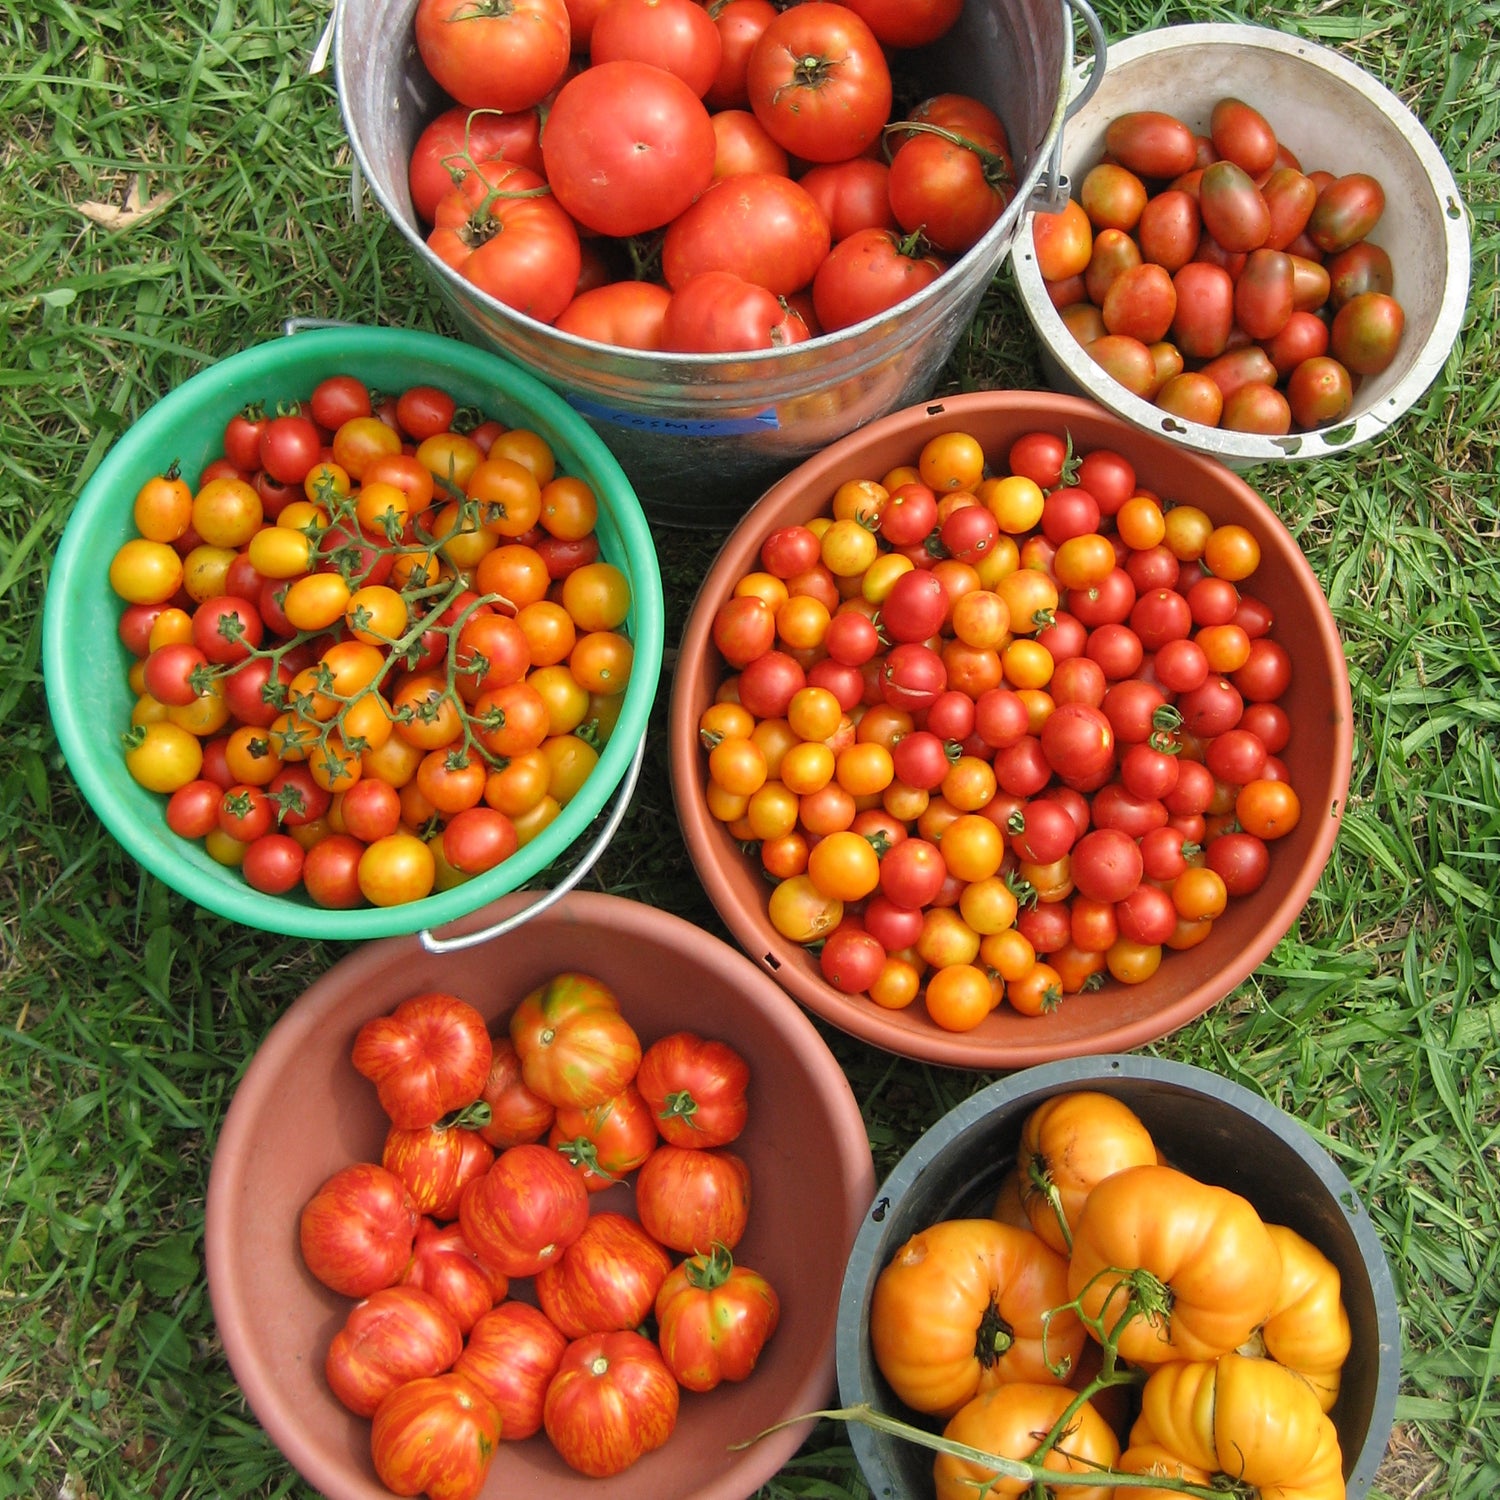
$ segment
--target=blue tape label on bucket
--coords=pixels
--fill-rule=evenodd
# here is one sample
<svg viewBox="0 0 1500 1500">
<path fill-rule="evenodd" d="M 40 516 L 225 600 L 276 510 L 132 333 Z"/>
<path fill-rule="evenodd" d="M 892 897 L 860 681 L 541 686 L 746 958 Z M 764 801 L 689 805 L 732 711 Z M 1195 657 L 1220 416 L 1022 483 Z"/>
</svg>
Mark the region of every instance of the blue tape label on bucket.
<svg viewBox="0 0 1500 1500">
<path fill-rule="evenodd" d="M 750 433 L 780 427 L 775 409 L 770 408 L 749 417 L 712 420 L 683 419 L 619 411 L 567 392 L 566 397 L 568 404 L 585 416 L 627 428 L 664 434 L 693 437 L 715 437 Z"/>
</svg>

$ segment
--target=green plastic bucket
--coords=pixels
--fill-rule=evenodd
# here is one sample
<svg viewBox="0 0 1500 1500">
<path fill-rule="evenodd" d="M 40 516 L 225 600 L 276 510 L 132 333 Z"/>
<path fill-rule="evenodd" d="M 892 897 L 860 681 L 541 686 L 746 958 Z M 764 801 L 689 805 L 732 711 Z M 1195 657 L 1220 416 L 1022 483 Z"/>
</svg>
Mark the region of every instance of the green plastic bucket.
<svg viewBox="0 0 1500 1500">
<path fill-rule="evenodd" d="M 437 928 L 524 885 L 569 851 L 624 781 L 627 795 L 658 684 L 664 635 L 664 605 L 654 544 L 636 494 L 609 450 L 559 396 L 513 363 L 477 347 L 425 333 L 372 327 L 339 326 L 310 329 L 235 354 L 190 379 L 149 410 L 114 446 L 81 492 L 58 551 L 44 608 L 44 678 L 52 720 L 70 772 L 105 827 L 145 869 L 208 911 L 255 928 L 313 938 L 361 940 Z M 135 534 L 132 504 L 140 485 L 176 460 L 190 483 L 221 450 L 227 419 L 249 403 L 304 399 L 322 378 L 348 372 L 383 390 L 432 383 L 507 425 L 535 430 L 553 448 L 560 470 L 587 480 L 598 497 L 600 553 L 627 575 L 633 600 L 626 627 L 634 642 L 634 665 L 617 726 L 582 789 L 543 832 L 497 867 L 452 889 L 400 906 L 334 910 L 318 907 L 303 895 L 264 895 L 165 825 L 165 799 L 138 786 L 126 770 L 120 742 L 136 698 L 126 679 L 131 659 L 117 632 L 123 605 L 108 585 L 108 564 L 119 545 Z"/>
</svg>

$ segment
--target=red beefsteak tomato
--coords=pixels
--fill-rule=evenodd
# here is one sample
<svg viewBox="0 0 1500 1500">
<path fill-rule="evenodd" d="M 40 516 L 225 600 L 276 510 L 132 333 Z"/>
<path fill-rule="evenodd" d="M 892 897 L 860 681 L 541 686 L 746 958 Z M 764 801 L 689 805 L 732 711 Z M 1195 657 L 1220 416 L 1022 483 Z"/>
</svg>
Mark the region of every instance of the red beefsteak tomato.
<svg viewBox="0 0 1500 1500">
<path fill-rule="evenodd" d="M 543 1424 L 556 1450 L 571 1467 L 596 1478 L 620 1472 L 665 1442 L 675 1427 L 680 1403 L 680 1390 L 653 1342 L 631 1330 L 586 1335 L 570 1344 L 546 1393 Z"/>
<path fill-rule="evenodd" d="M 461 104 L 511 112 L 525 110 L 541 102 L 563 77 L 571 52 L 569 15 L 564 0 L 420 0 L 413 23 L 417 48 L 432 77 Z"/>
<path fill-rule="evenodd" d="M 388 1395 L 374 1414 L 371 1438 L 372 1457 L 376 1473 L 385 1487 L 403 1496 L 426 1492 L 430 1500 L 473 1500 L 481 1491 L 501 1435 L 501 1417 L 492 1403 L 466 1376 L 450 1371 L 437 1376 L 408 1381 Z"/>
<path fill-rule="evenodd" d="M 441 992 L 426 992 L 402 1002 L 391 1015 L 366 1022 L 357 1035 L 351 1057 L 356 1070 L 375 1083 L 380 1102 L 393 1124 L 403 1129 L 419 1129 L 435 1124 L 442 1116 L 475 1100 L 483 1087 L 491 1061 L 491 1041 L 483 1018 L 475 1008 L 459 997 Z"/>
<path fill-rule="evenodd" d="M 824 0 L 808 0 L 780 13 L 766 28 L 750 56 L 746 82 L 750 107 L 770 135 L 789 153 L 808 162 L 836 162 L 860 155 L 876 141 L 891 112 L 892 86 L 890 71 L 879 40 L 864 20 L 847 7 Z"/>
<path fill-rule="evenodd" d="M 670 1371 L 682 1386 L 695 1391 L 710 1391 L 723 1380 L 740 1381 L 750 1374 L 779 1321 L 780 1305 L 776 1291 L 760 1273 L 734 1263 L 729 1251 L 720 1244 L 707 1253 L 690 1256 L 671 1271 L 657 1293 L 655 1306 L 659 1329 L 658 1342 Z"/>
<path fill-rule="evenodd" d="M 623 237 L 662 227 L 681 214 L 712 181 L 717 140 L 706 106 L 687 84 L 669 71 L 637 60 L 619 60 L 588 67 L 565 84 L 551 107 L 541 139 L 546 176 L 559 203 L 579 223 L 602 234 Z"/>
<path fill-rule="evenodd" d="M 539 1144 L 525 1144 L 502 1151 L 486 1174 L 471 1185 L 460 1202 L 460 1221 L 466 1238 L 484 1263 L 509 1277 L 533 1275 L 561 1255 L 582 1230 L 589 1216 L 589 1197 L 581 1178 L 556 1151 Z"/>
</svg>

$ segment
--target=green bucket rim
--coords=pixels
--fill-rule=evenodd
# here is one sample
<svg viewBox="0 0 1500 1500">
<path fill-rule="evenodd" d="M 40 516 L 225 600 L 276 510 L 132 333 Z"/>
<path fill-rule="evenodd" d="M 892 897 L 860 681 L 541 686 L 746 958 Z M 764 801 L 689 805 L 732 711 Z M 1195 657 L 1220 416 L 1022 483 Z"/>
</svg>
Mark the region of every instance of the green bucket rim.
<svg viewBox="0 0 1500 1500">
<path fill-rule="evenodd" d="M 48 708 L 68 769 L 97 817 L 139 865 L 202 908 L 242 924 L 291 936 L 358 941 L 440 927 L 526 884 L 560 858 L 588 828 L 620 784 L 645 736 L 660 677 L 665 625 L 661 578 L 648 523 L 632 486 L 610 450 L 562 398 L 534 376 L 501 356 L 435 333 L 343 324 L 300 332 L 234 353 L 193 376 L 150 408 L 119 438 L 81 490 L 58 548 L 47 585 L 43 621 L 43 669 Z M 550 825 L 501 865 L 452 889 L 403 905 L 342 910 L 318 907 L 304 896 L 273 896 L 256 891 L 233 869 L 217 864 L 200 845 L 167 830 L 162 797 L 136 785 L 125 768 L 115 727 L 123 734 L 134 698 L 125 678 L 130 660 L 115 627 L 123 606 L 110 589 L 106 573 L 113 551 L 134 532 L 132 504 L 140 485 L 179 457 L 189 480 L 219 451 L 224 422 L 249 402 L 305 397 L 320 378 L 354 372 L 374 387 L 435 383 L 507 424 L 535 430 L 554 448 L 560 470 L 585 478 L 599 497 L 601 554 L 627 574 L 633 599 L 626 625 L 634 644 L 634 664 L 617 724 L 584 786 Z"/>
</svg>

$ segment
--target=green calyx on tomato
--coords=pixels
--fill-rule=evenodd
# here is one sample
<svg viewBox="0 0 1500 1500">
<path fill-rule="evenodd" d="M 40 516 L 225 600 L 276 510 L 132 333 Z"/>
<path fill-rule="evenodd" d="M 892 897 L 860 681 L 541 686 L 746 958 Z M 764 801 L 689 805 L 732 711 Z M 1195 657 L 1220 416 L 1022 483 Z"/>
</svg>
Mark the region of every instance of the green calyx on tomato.
<svg viewBox="0 0 1500 1500">
<path fill-rule="evenodd" d="M 716 1241 L 710 1252 L 697 1254 L 687 1257 L 683 1263 L 684 1276 L 694 1288 L 707 1291 L 715 1290 L 727 1281 L 734 1267 L 733 1256 L 728 1247 Z"/>
<path fill-rule="evenodd" d="M 975 1347 L 975 1356 L 982 1368 L 989 1369 L 1012 1348 L 1015 1340 L 1015 1331 L 1002 1315 L 997 1304 L 992 1300 L 982 1315 L 976 1332 Z"/>
</svg>

